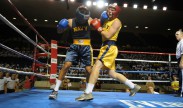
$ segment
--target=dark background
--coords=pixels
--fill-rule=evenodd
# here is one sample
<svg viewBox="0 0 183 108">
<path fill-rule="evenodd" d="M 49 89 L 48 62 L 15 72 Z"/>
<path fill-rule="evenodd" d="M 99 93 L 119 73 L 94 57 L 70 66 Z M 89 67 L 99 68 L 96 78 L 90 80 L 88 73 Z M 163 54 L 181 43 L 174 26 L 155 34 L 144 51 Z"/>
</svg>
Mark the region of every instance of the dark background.
<svg viewBox="0 0 183 108">
<path fill-rule="evenodd" d="M 177 29 L 182 28 L 183 22 L 183 9 L 181 4 L 181 0 L 154 0 L 156 1 L 150 0 L 107 0 L 109 3 L 116 2 L 121 6 L 122 10 L 120 14 L 119 18 L 122 22 L 123 25 L 127 25 L 127 28 L 123 27 L 120 32 L 117 44 L 120 50 L 146 51 L 155 52 L 165 52 L 174 53 L 177 42 L 174 35 Z M 72 41 L 69 35 L 69 32 L 65 32 L 64 34 L 57 34 L 56 27 L 57 23 L 53 22 L 57 19 L 58 21 L 63 18 L 70 18 L 74 17 L 76 8 L 86 0 L 75 0 L 75 2 L 71 2 L 68 0 L 62 2 L 59 0 L 11 0 L 12 3 L 27 20 L 39 33 L 43 37 L 50 43 L 50 39 L 59 40 L 59 45 L 63 45 L 68 46 Z M 36 34 L 25 22 L 22 17 L 17 14 L 15 10 L 10 3 L 6 0 L 0 0 L 0 13 L 16 26 L 29 37 L 35 41 L 36 39 Z M 34 47 L 16 32 L 4 23 L 5 22 L 0 21 L 0 43 L 8 46 L 12 46 L 12 47 L 16 45 L 28 47 Z M 101 36 L 95 31 L 91 31 L 92 41 L 92 46 L 95 48 L 100 48 L 101 42 Z M 95 6 L 88 7 L 91 11 L 91 17 L 94 18 L 96 17 L 99 18 L 102 11 L 106 10 L 106 7 L 100 9 Z M 132 6 L 135 2 L 139 5 L 139 9 L 133 9 Z M 143 10 L 142 8 L 144 4 L 148 5 L 148 10 Z M 158 10 L 152 10 L 153 5 L 158 5 Z M 122 5 L 124 3 L 128 3 L 128 8 L 123 8 Z M 163 12 L 162 8 L 163 6 L 167 6 L 168 10 Z M 39 37 L 38 41 L 44 43 Z M 150 28 L 146 29 L 143 27 L 147 26 Z M 21 40 L 19 41 L 13 38 L 18 38 Z M 12 20 L 14 16 L 17 20 Z M 36 22 L 34 21 L 35 17 L 38 21 Z M 140 26 L 137 30 L 135 26 Z M 48 19 L 48 22 L 43 21 Z M 167 30 L 169 28 L 172 30 Z"/>
</svg>

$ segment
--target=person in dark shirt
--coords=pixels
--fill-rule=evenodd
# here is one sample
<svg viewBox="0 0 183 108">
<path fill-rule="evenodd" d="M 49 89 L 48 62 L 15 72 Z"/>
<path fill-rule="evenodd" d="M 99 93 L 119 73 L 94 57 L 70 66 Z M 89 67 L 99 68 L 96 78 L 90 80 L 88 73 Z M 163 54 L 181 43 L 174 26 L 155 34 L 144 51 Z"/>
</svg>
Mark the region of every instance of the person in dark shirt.
<svg viewBox="0 0 183 108">
<path fill-rule="evenodd" d="M 71 31 L 71 35 L 73 40 L 73 44 L 71 44 L 69 49 L 67 51 L 66 55 L 65 62 L 59 74 L 58 79 L 56 82 L 56 85 L 54 89 L 50 95 L 49 94 L 49 99 L 56 99 L 57 97 L 59 88 L 67 72 L 71 66 L 72 65 L 78 63 L 79 60 L 85 68 L 87 72 L 86 78 L 88 83 L 88 81 L 89 77 L 93 63 L 93 51 L 91 46 L 90 31 L 90 23 L 92 19 L 90 16 L 90 12 L 86 6 L 82 5 L 76 9 L 76 17 L 71 19 L 62 19 L 57 26 L 57 29 L 58 33 L 62 33 L 68 29 L 72 30 Z"/>
</svg>

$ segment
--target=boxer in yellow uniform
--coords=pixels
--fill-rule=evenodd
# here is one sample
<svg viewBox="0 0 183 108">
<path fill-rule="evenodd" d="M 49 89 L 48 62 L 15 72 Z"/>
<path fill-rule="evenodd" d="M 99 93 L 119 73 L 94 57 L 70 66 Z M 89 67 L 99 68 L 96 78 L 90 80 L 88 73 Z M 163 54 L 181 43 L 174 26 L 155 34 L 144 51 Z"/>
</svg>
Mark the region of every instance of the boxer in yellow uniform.
<svg viewBox="0 0 183 108">
<path fill-rule="evenodd" d="M 134 96 L 140 89 L 141 88 L 140 86 L 133 83 L 129 80 L 123 75 L 119 73 L 115 72 L 115 60 L 118 54 L 118 49 L 116 45 L 116 40 L 117 42 L 118 35 L 122 26 L 121 21 L 117 18 L 120 12 L 120 8 L 118 5 L 114 4 L 110 4 L 107 9 L 107 11 L 106 11 L 101 14 L 101 18 L 100 20 L 96 18 L 91 21 L 90 25 L 100 33 L 102 37 L 102 41 L 103 43 L 101 49 L 100 47 L 100 52 L 96 61 L 92 69 L 92 71 L 90 75 L 89 82 L 83 94 L 77 98 L 75 99 L 79 101 L 92 100 L 93 98 L 92 92 L 95 84 L 97 80 L 99 75 L 100 69 L 104 69 L 108 71 L 109 76 L 117 80 L 126 85 L 131 89 L 130 94 L 130 96 Z"/>
</svg>

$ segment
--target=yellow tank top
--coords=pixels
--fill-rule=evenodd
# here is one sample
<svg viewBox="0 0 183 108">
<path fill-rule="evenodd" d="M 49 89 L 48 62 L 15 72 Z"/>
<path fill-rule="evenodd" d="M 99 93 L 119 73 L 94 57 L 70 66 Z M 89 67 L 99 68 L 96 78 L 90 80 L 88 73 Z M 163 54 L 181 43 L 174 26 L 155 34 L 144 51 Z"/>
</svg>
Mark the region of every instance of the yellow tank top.
<svg viewBox="0 0 183 108">
<path fill-rule="evenodd" d="M 105 22 L 103 26 L 103 30 L 105 31 L 109 31 L 110 28 L 115 20 L 119 20 L 121 22 L 118 18 L 116 18 L 110 21 Z M 117 32 L 108 40 L 112 40 L 117 41 L 118 35 L 120 30 L 122 26 L 117 30 Z M 107 40 L 107 38 L 106 40 L 103 36 L 102 39 L 103 42 Z"/>
<path fill-rule="evenodd" d="M 175 90 L 179 90 L 179 81 L 172 81 L 171 84 L 172 89 Z"/>
</svg>

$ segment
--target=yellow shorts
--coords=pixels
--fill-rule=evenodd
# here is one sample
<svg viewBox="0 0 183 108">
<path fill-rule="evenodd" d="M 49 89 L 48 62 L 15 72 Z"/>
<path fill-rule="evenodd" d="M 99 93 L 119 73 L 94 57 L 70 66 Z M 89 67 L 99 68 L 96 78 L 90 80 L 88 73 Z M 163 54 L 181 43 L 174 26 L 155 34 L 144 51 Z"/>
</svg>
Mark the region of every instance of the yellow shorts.
<svg viewBox="0 0 183 108">
<path fill-rule="evenodd" d="M 118 54 L 118 50 L 117 46 L 111 45 L 112 46 L 106 45 L 104 47 L 103 45 L 100 49 L 100 52 L 98 56 L 98 59 L 102 61 L 106 69 L 107 68 L 111 70 L 116 70 L 115 65 L 115 60 Z"/>
</svg>

